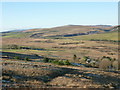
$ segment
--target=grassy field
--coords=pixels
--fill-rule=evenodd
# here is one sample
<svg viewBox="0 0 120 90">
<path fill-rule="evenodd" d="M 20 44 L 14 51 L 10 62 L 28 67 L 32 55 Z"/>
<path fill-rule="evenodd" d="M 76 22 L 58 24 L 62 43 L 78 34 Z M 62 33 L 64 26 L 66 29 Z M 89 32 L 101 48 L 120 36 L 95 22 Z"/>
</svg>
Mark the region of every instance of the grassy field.
<svg viewBox="0 0 120 90">
<path fill-rule="evenodd" d="M 92 35 L 78 36 L 74 37 L 74 39 L 87 40 L 95 39 L 98 40 L 114 40 L 118 41 L 118 32 L 109 32 L 111 33 L 107 33 L 97 34 Z"/>
<path fill-rule="evenodd" d="M 3 37 L 10 38 L 22 38 L 20 37 L 24 38 L 27 37 L 33 33 L 31 33 L 19 32 L 9 32 L 11 33 L 7 33 L 3 34 Z"/>
</svg>

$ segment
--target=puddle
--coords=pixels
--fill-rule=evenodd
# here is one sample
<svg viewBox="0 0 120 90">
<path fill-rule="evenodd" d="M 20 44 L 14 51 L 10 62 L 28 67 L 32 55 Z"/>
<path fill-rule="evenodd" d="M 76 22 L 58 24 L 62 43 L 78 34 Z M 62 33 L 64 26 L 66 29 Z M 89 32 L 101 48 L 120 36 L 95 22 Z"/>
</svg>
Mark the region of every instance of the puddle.
<svg viewBox="0 0 120 90">
<path fill-rule="evenodd" d="M 12 76 L 15 78 L 20 79 L 22 77 L 18 76 Z"/>
<path fill-rule="evenodd" d="M 31 49 L 34 50 L 44 50 L 46 49 L 42 49 L 34 48 L 36 49 Z"/>
<path fill-rule="evenodd" d="M 11 81 L 3 80 L 1 81 L 4 83 L 9 83 Z"/>
<path fill-rule="evenodd" d="M 72 65 L 77 66 L 85 66 L 83 64 L 75 63 L 71 63 Z"/>
<path fill-rule="evenodd" d="M 87 74 L 87 76 L 94 77 L 98 77 L 98 78 L 102 76 L 95 74 L 88 73 L 90 74 Z"/>
</svg>

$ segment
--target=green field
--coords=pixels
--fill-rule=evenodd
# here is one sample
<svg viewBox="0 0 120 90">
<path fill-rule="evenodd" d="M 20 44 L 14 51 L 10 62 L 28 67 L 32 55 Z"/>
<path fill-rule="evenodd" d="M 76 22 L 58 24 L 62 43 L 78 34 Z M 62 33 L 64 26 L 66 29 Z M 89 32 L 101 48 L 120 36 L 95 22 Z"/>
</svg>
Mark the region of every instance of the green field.
<svg viewBox="0 0 120 90">
<path fill-rule="evenodd" d="M 99 34 L 87 35 L 79 36 L 71 37 L 71 38 L 79 40 L 89 40 L 93 39 L 100 40 L 116 40 L 117 42 L 118 38 L 118 32 L 110 32 L 108 33 L 103 33 Z"/>
</svg>

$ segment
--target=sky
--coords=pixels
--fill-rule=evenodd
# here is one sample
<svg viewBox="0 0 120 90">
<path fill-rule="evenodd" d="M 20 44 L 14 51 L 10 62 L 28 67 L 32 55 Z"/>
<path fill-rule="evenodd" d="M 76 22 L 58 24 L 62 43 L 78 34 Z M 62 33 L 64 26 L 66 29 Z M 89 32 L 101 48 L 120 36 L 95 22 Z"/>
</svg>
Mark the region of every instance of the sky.
<svg viewBox="0 0 120 90">
<path fill-rule="evenodd" d="M 17 29 L 21 29 L 38 28 L 49 28 L 58 26 L 69 25 L 117 25 L 118 23 L 118 3 L 116 2 L 3 2 L 2 5 L 2 26 L 1 31 L 7 31 Z"/>
</svg>

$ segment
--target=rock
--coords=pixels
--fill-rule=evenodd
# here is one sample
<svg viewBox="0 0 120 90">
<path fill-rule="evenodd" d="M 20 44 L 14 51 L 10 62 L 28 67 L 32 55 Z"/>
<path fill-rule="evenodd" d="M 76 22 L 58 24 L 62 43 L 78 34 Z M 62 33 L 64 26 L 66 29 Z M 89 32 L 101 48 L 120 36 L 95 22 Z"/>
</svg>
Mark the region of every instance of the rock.
<svg viewBox="0 0 120 90">
<path fill-rule="evenodd" d="M 80 77 L 82 77 L 82 75 L 77 75 Z"/>
<path fill-rule="evenodd" d="M 83 88 L 87 88 L 86 84 L 85 86 L 84 84 Z"/>
</svg>

